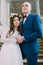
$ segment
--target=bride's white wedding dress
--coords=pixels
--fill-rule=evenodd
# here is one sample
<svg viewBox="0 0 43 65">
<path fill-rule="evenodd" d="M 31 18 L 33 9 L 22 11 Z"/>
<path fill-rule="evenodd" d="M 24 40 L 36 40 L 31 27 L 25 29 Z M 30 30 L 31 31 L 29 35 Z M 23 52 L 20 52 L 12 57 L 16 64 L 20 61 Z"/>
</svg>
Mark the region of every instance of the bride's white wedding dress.
<svg viewBox="0 0 43 65">
<path fill-rule="evenodd" d="M 8 31 L 7 29 L 3 29 L 2 31 L 2 35 L 1 39 L 3 43 L 0 53 L 0 65 L 23 65 L 23 61 L 21 51 L 19 46 L 20 45 L 16 43 L 16 39 L 14 38 L 19 37 L 21 36 L 19 35 L 17 30 L 16 29 L 14 33 L 10 38 L 6 38 L 6 35 Z"/>
</svg>

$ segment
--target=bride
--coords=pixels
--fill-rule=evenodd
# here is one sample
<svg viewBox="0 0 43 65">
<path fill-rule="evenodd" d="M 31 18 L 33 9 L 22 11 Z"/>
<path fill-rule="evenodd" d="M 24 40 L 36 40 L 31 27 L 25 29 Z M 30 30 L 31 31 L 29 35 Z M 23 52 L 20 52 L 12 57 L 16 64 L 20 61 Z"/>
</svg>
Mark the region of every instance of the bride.
<svg viewBox="0 0 43 65">
<path fill-rule="evenodd" d="M 17 41 L 16 37 L 20 37 L 21 35 L 20 36 L 21 30 L 19 19 L 19 16 L 15 15 L 14 16 L 10 18 L 10 29 L 8 30 L 7 31 L 6 27 L 3 27 L 1 38 L 1 40 L 3 43 L 2 48 L 1 46 L 0 57 L 0 65 L 23 65 L 23 61 L 21 51 L 19 45 L 18 43 L 17 45 Z"/>
</svg>

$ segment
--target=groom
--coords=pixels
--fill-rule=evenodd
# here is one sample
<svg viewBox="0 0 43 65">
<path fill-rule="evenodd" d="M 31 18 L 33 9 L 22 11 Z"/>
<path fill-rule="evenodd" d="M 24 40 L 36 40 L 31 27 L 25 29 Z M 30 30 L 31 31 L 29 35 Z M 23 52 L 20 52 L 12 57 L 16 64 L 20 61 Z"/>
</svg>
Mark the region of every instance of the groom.
<svg viewBox="0 0 43 65">
<path fill-rule="evenodd" d="M 37 65 L 37 61 L 39 49 L 38 41 L 38 37 L 39 39 L 42 35 L 41 23 L 40 18 L 38 15 L 34 14 L 31 13 L 32 8 L 30 3 L 28 2 L 24 2 L 22 5 L 22 11 L 25 17 L 21 23 L 22 30 L 21 34 L 22 36 L 21 37 L 17 39 L 18 43 L 20 44 L 21 50 L 22 51 L 24 56 L 27 60 L 27 64 L 30 65 Z"/>
</svg>

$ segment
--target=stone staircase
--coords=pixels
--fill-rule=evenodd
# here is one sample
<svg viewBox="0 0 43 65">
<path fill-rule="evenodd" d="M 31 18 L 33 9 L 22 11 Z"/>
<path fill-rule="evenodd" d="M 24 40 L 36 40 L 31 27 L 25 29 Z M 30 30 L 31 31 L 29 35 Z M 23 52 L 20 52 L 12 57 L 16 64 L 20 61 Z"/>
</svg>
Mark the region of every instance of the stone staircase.
<svg viewBox="0 0 43 65">
<path fill-rule="evenodd" d="M 38 60 L 37 58 L 38 65 L 43 65 L 43 39 L 39 39 L 39 44 L 40 50 L 38 56 Z M 23 59 L 24 65 L 27 65 L 27 60 L 25 58 L 24 61 Z"/>
</svg>

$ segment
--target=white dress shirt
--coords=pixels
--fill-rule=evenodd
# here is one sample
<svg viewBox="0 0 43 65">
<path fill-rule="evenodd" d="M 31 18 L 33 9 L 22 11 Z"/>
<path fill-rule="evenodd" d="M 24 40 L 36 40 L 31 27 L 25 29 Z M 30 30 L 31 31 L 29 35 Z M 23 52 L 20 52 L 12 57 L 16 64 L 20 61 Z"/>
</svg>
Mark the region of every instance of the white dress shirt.
<svg viewBox="0 0 43 65">
<path fill-rule="evenodd" d="M 30 13 L 30 11 L 26 16 L 23 21 L 23 25 L 25 23 L 26 19 Z"/>
</svg>

